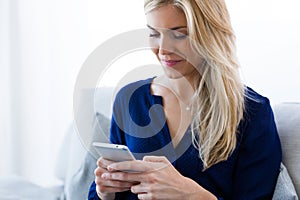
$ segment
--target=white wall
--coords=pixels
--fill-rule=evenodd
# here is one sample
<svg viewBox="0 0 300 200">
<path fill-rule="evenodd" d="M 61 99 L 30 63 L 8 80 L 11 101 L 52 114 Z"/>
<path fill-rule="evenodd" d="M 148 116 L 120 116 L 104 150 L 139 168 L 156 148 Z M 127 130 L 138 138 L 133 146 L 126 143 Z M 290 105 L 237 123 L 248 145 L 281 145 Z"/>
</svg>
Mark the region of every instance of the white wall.
<svg viewBox="0 0 300 200">
<path fill-rule="evenodd" d="M 285 101 L 300 101 L 300 79 L 298 78 L 300 71 L 300 62 L 299 58 L 300 48 L 300 15 L 299 11 L 300 7 L 300 1 L 296 0 L 278 1 L 280 0 L 267 0 L 263 1 L 255 0 L 242 0 L 240 1 L 227 1 L 229 9 L 231 13 L 232 21 L 237 37 L 237 42 L 239 59 L 241 64 L 244 78 L 246 83 L 264 95 L 270 98 L 272 104 L 279 103 Z"/>
<path fill-rule="evenodd" d="M 298 59 L 300 50 L 300 14 L 298 11 L 300 8 L 300 1 L 296 0 L 278 1 L 280 0 L 252 0 L 230 1 L 226 1 L 231 17 L 232 23 L 237 39 L 237 49 L 243 77 L 246 84 L 270 99 L 272 104 L 276 104 L 285 101 L 300 101 L 300 80 L 298 77 L 300 70 L 300 59 Z M 145 19 L 143 18 L 142 1 L 134 1 L 131 3 L 123 3 L 119 6 L 113 6 L 116 2 L 106 2 L 104 7 L 113 9 L 106 12 L 98 12 L 101 5 L 90 7 L 89 11 L 91 18 L 89 18 L 90 26 L 90 31 L 92 44 L 101 44 L 101 39 L 110 37 L 119 33 L 132 29 L 145 27 Z M 117 69 L 126 65 L 125 57 L 114 64 Z M 101 26 L 97 26 L 98 19 L 107 16 L 110 20 L 101 21 Z M 150 58 L 147 52 L 144 52 L 145 59 L 148 63 Z M 128 59 L 127 65 L 135 65 L 135 63 Z M 114 16 L 114 13 L 119 13 L 120 17 Z M 133 7 L 129 10 L 123 8 Z M 114 82 L 112 78 L 109 84 Z M 103 34 L 103 27 L 105 31 Z"/>
</svg>

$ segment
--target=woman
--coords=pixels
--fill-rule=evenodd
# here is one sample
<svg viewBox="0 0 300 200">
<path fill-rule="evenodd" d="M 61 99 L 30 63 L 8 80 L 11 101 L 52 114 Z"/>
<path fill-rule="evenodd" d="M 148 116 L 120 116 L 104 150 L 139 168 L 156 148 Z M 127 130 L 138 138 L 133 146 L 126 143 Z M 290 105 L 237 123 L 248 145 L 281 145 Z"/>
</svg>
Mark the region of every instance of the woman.
<svg viewBox="0 0 300 200">
<path fill-rule="evenodd" d="M 239 70 L 235 53 L 234 35 L 231 27 L 228 13 L 223 0 L 145 0 L 145 8 L 150 44 L 154 53 L 160 62 L 165 75 L 135 82 L 128 85 L 121 89 L 116 98 L 114 104 L 110 138 L 112 143 L 126 144 L 139 160 L 116 163 L 100 158 L 97 163 L 98 167 L 95 171 L 95 181 L 90 188 L 89 199 L 243 199 L 271 199 L 275 186 L 281 160 L 281 147 L 269 100 L 249 88 L 244 86 L 239 76 Z M 131 174 L 128 170 L 136 172 Z"/>
</svg>

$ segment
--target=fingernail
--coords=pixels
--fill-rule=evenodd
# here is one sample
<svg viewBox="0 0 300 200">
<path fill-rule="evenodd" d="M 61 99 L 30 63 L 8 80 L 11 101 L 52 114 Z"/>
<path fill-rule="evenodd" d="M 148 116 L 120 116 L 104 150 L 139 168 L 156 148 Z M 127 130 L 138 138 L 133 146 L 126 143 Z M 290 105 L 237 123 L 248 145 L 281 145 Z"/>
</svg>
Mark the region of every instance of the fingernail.
<svg viewBox="0 0 300 200">
<path fill-rule="evenodd" d="M 102 178 L 107 179 L 109 176 L 109 174 L 107 173 L 103 173 L 101 176 Z"/>
<path fill-rule="evenodd" d="M 109 171 L 113 171 L 114 169 L 110 166 L 108 166 L 107 169 Z"/>
</svg>

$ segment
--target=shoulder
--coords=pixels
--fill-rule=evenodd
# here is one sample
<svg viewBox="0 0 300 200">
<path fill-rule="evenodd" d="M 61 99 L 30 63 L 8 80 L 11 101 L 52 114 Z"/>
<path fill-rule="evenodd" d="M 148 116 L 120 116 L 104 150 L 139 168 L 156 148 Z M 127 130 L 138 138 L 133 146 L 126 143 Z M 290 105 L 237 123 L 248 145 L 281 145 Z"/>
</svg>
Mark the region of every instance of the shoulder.
<svg viewBox="0 0 300 200">
<path fill-rule="evenodd" d="M 144 87 L 146 90 L 146 87 L 150 86 L 151 82 L 152 82 L 153 78 L 147 78 L 149 79 L 140 80 L 130 83 L 124 86 L 117 92 L 117 96 L 120 95 L 126 95 L 126 94 L 135 92 L 136 90 L 142 88 L 140 87 Z"/>
<path fill-rule="evenodd" d="M 268 98 L 264 96 L 263 96 L 251 88 L 250 87 L 246 87 L 245 92 L 245 117 L 246 117 L 254 116 L 259 117 L 256 115 L 262 112 L 264 113 L 267 112 L 272 112 L 270 102 Z"/>
<path fill-rule="evenodd" d="M 124 86 L 116 93 L 115 102 L 116 103 L 127 102 L 130 100 L 136 99 L 141 97 L 150 95 L 150 86 L 152 82 L 153 78 L 147 78 L 149 79 L 140 80 L 130 83 Z M 133 97 L 135 98 L 132 98 Z"/>
<path fill-rule="evenodd" d="M 242 121 L 240 129 L 244 136 L 249 139 L 252 138 L 255 145 L 255 139 L 260 138 L 265 138 L 267 141 L 271 137 L 277 137 L 277 130 L 272 109 L 268 98 L 263 96 L 247 86 L 245 94 L 245 106 L 244 117 Z"/>
<path fill-rule="evenodd" d="M 251 88 L 247 86 L 245 89 L 245 101 L 247 105 L 247 103 L 249 104 L 253 104 L 258 106 L 266 103 L 269 103 L 269 99 L 266 97 L 260 94 Z"/>
</svg>

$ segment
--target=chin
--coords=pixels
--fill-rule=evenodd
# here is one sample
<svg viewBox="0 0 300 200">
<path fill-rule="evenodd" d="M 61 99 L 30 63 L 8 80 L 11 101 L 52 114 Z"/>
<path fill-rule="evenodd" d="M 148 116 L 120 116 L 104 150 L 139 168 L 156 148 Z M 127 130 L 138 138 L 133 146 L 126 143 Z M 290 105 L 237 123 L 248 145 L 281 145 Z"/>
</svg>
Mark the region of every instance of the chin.
<svg viewBox="0 0 300 200">
<path fill-rule="evenodd" d="M 171 79 L 179 79 L 183 77 L 183 75 L 178 72 L 165 72 L 166 77 L 170 78 Z"/>
</svg>

